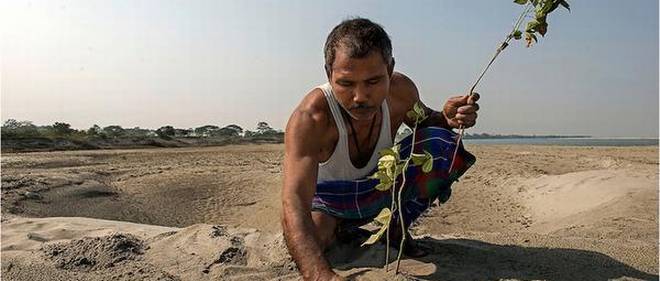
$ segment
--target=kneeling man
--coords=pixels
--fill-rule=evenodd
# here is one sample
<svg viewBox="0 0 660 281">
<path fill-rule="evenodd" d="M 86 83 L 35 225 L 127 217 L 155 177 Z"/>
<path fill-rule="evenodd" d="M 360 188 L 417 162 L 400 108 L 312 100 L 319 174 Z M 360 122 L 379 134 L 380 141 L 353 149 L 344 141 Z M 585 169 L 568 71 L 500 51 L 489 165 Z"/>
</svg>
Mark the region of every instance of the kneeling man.
<svg viewBox="0 0 660 281">
<path fill-rule="evenodd" d="M 325 248 L 334 240 L 338 228 L 372 219 L 385 207 L 389 207 L 392 199 L 390 193 L 376 190 L 377 180 L 368 178 L 376 171 L 380 150 L 393 146 L 393 139 L 403 122 L 413 129 L 415 121 L 405 115 L 419 101 L 429 117 L 418 126 L 415 145 L 409 137 L 400 142 L 402 151 L 413 149 L 417 154 L 426 149 L 435 157 L 431 173 L 421 173 L 418 167 L 411 167 L 406 173 L 407 179 L 403 198 L 404 224 L 408 226 L 437 199 L 441 202 L 448 200 L 451 191 L 450 186 L 474 163 L 475 158 L 460 146 L 450 174 L 450 168 L 456 143 L 456 134 L 451 129 L 462 127 L 467 128 L 474 125 L 477 117 L 477 94 L 449 98 L 441 111 L 435 111 L 421 104 L 416 86 L 411 79 L 395 71 L 390 38 L 381 26 L 363 18 L 345 20 L 331 31 L 325 45 L 325 66 L 328 82 L 312 90 L 306 95 L 290 117 L 285 134 L 284 180 L 282 194 L 283 213 L 282 222 L 287 247 L 305 280 L 341 280 L 330 268 L 323 254 Z M 413 257 L 424 255 L 424 251 L 415 246 L 413 239 L 407 239 L 404 254 Z M 391 225 L 393 241 L 398 241 L 401 236 L 400 225 Z M 393 224 L 397 224 L 400 219 L 393 219 Z"/>
</svg>

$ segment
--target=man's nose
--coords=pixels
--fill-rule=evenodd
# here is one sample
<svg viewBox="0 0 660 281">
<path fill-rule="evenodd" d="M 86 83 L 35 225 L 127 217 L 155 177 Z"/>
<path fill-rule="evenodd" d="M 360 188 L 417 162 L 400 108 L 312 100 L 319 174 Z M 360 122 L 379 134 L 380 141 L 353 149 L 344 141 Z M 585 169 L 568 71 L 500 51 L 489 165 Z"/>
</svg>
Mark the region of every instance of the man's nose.
<svg viewBox="0 0 660 281">
<path fill-rule="evenodd" d="M 356 104 L 363 104 L 368 103 L 370 97 L 370 93 L 366 87 L 360 86 L 359 86 L 355 88 L 353 98 L 353 102 Z"/>
</svg>

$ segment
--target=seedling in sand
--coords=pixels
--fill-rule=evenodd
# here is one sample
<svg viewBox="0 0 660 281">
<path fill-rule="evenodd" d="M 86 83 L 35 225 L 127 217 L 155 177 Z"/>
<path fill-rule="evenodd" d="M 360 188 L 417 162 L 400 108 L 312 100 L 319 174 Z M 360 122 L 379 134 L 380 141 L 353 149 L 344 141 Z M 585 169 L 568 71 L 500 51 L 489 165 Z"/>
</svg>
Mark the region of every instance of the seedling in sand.
<svg viewBox="0 0 660 281">
<path fill-rule="evenodd" d="M 421 166 L 423 172 L 427 173 L 431 171 L 433 166 L 433 158 L 431 154 L 425 151 L 421 153 L 415 153 L 414 148 L 417 126 L 427 117 L 425 111 L 419 103 L 415 103 L 413 109 L 407 113 L 408 117 L 415 121 L 412 133 L 411 151 L 407 158 L 401 159 L 399 144 L 381 151 L 377 170 L 372 177 L 379 180 L 379 184 L 374 188 L 384 192 L 390 190 L 392 201 L 390 208 L 384 208 L 373 221 L 381 228 L 361 245 L 369 245 L 375 243 L 385 234 L 387 247 L 386 246 L 385 268 L 387 272 L 389 263 L 389 247 L 390 243 L 389 228 L 392 224 L 392 214 L 398 211 L 401 238 L 395 273 L 399 273 L 400 262 L 404 248 L 407 230 L 404 224 L 402 206 L 402 195 L 406 180 L 405 173 L 412 161 L 415 166 Z M 524 37 L 527 47 L 531 47 L 533 43 L 539 42 L 536 34 L 544 36 L 548 31 L 547 15 L 554 11 L 560 6 L 570 11 L 569 4 L 564 0 L 514 0 L 514 3 L 526 6 L 516 21 L 511 31 L 497 49 L 496 52 L 470 89 L 468 95 L 472 95 L 476 87 L 500 53 L 508 46 L 511 40 L 520 40 Z M 456 142 L 456 148 L 448 172 L 451 173 L 464 130 L 461 124 Z M 525 20 L 531 18 L 527 23 L 524 32 L 520 29 Z M 397 179 L 401 175 L 401 182 L 397 186 Z"/>
</svg>

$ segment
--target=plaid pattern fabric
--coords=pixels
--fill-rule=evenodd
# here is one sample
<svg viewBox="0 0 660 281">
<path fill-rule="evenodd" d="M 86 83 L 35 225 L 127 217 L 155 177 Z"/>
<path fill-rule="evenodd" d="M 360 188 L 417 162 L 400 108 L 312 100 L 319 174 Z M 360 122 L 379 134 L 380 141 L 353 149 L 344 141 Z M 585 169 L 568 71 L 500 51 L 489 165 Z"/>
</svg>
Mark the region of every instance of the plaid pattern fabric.
<svg viewBox="0 0 660 281">
<path fill-rule="evenodd" d="M 404 221 L 407 226 L 423 213 L 437 197 L 441 203 L 447 202 L 451 194 L 451 184 L 456 181 L 473 165 L 476 159 L 472 154 L 466 151 L 461 142 L 451 174 L 448 173 L 456 143 L 457 134 L 453 131 L 437 127 L 419 128 L 416 133 L 415 153 L 423 153 L 427 150 L 434 158 L 432 171 L 424 174 L 419 166 L 415 166 L 411 163 L 406 172 L 406 182 L 404 187 L 402 202 L 404 214 Z M 317 187 L 312 204 L 312 210 L 323 212 L 342 219 L 355 220 L 374 218 L 384 207 L 390 207 L 391 201 L 391 191 L 379 191 L 375 189 L 379 180 L 366 178 L 346 181 L 326 181 L 317 183 Z M 400 154 L 403 159 L 410 155 L 412 136 L 408 136 L 400 142 Z M 397 187 L 401 181 L 402 177 L 397 178 Z"/>
</svg>

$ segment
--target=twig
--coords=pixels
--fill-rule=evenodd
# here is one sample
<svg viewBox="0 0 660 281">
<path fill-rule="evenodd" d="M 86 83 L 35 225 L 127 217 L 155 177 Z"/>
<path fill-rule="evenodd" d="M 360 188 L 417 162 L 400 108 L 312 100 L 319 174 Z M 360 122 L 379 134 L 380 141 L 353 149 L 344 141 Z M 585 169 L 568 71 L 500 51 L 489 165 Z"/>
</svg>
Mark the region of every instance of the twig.
<svg viewBox="0 0 660 281">
<path fill-rule="evenodd" d="M 404 223 L 403 214 L 402 204 L 401 200 L 402 194 L 406 181 L 406 171 L 409 165 L 411 159 L 414 152 L 416 132 L 418 125 L 419 117 L 417 117 L 415 121 L 415 125 L 413 129 L 412 136 L 412 140 L 411 144 L 410 153 L 408 157 L 404 163 L 402 170 L 402 181 L 401 186 L 398 192 L 397 201 L 399 212 L 400 221 L 401 237 L 400 245 L 398 254 L 397 258 L 397 262 L 396 266 L 395 273 L 398 274 L 402 255 L 406 238 L 407 231 Z"/>
<path fill-rule="evenodd" d="M 495 60 L 504 49 L 508 46 L 508 42 L 514 37 L 514 33 L 519 29 L 525 17 L 531 10 L 534 6 L 529 2 L 517 20 L 511 32 L 507 36 L 497 49 L 495 53 L 478 77 L 477 79 L 471 87 L 469 91 L 468 96 L 472 96 L 476 87 Z M 464 126 L 460 124 L 458 137 L 456 141 L 456 146 L 449 169 L 448 174 L 451 174 L 454 166 L 454 162 L 458 151 L 460 142 L 464 134 Z"/>
</svg>

